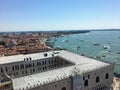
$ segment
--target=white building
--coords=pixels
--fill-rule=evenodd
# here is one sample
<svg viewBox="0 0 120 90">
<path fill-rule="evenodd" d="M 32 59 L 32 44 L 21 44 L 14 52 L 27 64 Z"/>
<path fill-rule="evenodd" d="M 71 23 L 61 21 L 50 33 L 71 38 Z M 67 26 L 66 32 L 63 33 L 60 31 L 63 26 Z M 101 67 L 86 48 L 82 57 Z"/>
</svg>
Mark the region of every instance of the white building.
<svg viewBox="0 0 120 90">
<path fill-rule="evenodd" d="M 40 53 L 25 55 L 18 55 L 5 57 L 1 57 L 0 60 L 0 78 L 5 78 L 2 76 L 6 75 L 10 76 L 12 79 L 13 85 L 13 89 L 16 90 L 110 90 L 112 82 L 113 82 L 114 68 L 114 66 L 110 64 L 98 61 L 91 58 L 89 58 L 63 50 L 61 51 L 52 51 Z"/>
</svg>

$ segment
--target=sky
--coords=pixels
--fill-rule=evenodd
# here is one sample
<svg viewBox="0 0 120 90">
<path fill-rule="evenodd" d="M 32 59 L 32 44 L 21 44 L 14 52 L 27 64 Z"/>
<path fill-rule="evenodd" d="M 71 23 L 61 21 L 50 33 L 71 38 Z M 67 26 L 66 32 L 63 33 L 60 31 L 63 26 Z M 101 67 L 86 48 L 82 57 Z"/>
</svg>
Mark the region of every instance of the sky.
<svg viewBox="0 0 120 90">
<path fill-rule="evenodd" d="M 54 30 L 76 30 L 95 29 L 116 29 L 120 28 L 120 0 L 0 0 L 0 32 L 5 31 L 34 31 Z"/>
</svg>

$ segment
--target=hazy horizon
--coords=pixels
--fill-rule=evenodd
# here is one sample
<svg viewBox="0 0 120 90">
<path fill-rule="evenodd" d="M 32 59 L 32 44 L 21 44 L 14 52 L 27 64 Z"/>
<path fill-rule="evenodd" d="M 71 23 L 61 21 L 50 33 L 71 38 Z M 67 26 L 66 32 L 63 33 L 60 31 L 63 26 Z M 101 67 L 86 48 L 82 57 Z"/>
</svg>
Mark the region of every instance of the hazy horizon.
<svg viewBox="0 0 120 90">
<path fill-rule="evenodd" d="M 15 30 L 11 31 L 13 30 L 5 31 L 0 31 L 0 33 L 4 32 L 2 33 L 6 32 L 4 33 L 11 32 L 53 32 L 51 31 L 55 32 L 59 31 L 57 32 L 61 31 L 65 32 L 63 31 L 120 31 L 120 29 L 83 29 L 79 30 L 75 29 L 76 30 L 26 30 L 28 31 L 24 30 L 26 31 L 22 30 L 17 30 L 13 31 Z"/>
</svg>

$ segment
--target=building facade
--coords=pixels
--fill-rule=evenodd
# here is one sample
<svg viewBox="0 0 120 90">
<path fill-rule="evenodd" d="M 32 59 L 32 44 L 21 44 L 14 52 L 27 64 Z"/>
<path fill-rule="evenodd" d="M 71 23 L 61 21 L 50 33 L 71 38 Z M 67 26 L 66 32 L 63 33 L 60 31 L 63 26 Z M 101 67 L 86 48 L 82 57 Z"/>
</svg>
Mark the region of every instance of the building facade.
<svg viewBox="0 0 120 90">
<path fill-rule="evenodd" d="M 0 60 L 0 77 L 2 82 L 2 78 L 6 75 L 10 77 L 10 79 L 6 81 L 12 81 L 13 90 L 112 90 L 111 83 L 112 85 L 113 80 L 114 70 L 114 66 L 110 64 L 102 62 L 89 58 L 78 55 L 64 50 L 60 50 L 62 51 L 52 51 L 40 53 L 25 55 L 18 55 L 5 57 L 1 57 Z"/>
</svg>

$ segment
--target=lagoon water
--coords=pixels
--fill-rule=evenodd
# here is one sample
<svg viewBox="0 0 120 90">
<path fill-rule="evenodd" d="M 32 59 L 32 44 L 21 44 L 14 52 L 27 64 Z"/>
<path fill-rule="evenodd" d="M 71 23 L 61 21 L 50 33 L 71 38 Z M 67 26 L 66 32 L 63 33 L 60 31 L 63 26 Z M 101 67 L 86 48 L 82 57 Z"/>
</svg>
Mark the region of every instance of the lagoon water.
<svg viewBox="0 0 120 90">
<path fill-rule="evenodd" d="M 59 46 L 60 47 L 64 48 L 70 51 L 74 52 L 78 54 L 85 54 L 83 55 L 91 57 L 101 60 L 106 61 L 117 64 L 115 66 L 115 72 L 120 74 L 120 31 L 92 31 L 88 33 L 72 34 L 64 36 L 61 36 L 57 38 L 51 38 L 50 42 L 54 42 L 54 43 L 53 47 L 55 48 Z"/>
</svg>

